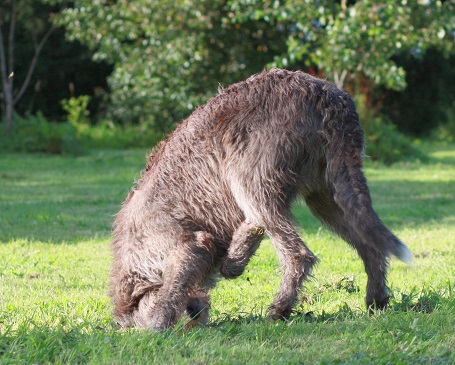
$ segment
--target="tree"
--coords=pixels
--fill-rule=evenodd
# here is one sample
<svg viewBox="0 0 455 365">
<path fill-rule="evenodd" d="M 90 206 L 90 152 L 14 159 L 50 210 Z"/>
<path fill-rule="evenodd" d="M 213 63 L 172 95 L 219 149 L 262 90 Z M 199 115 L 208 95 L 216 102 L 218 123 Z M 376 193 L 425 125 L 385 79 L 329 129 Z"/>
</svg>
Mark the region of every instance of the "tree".
<svg viewBox="0 0 455 365">
<path fill-rule="evenodd" d="M 65 10 L 57 19 L 57 24 L 65 26 L 69 39 L 78 40 L 95 51 L 95 59 L 110 62 L 115 69 L 109 78 L 110 93 L 110 116 L 124 123 L 148 122 L 156 129 L 165 131 L 183 118 L 196 106 L 206 101 L 220 83 L 231 83 L 261 70 L 264 65 L 272 61 L 274 55 L 285 51 L 285 33 L 276 29 L 267 30 L 268 24 L 263 21 L 247 21 L 243 24 L 232 24 L 227 20 L 234 16 L 224 0 L 177 0 L 173 1 L 165 0 L 98 1 L 76 0 L 73 7 Z"/>
<path fill-rule="evenodd" d="M 39 56 L 44 46 L 55 28 L 45 19 L 33 17 L 34 7 L 34 0 L 4 0 L 0 6 L 0 71 L 2 82 L 2 103 L 3 115 L 6 127 L 8 133 L 12 132 L 14 125 L 14 114 L 15 106 L 23 96 L 30 83 L 31 78 L 35 69 Z M 16 29 L 18 25 L 25 27 L 28 31 L 33 42 L 34 47 L 34 51 L 20 87 L 14 88 L 15 72 L 15 67 Z"/>
<path fill-rule="evenodd" d="M 280 23 L 291 31 L 287 39 L 287 51 L 275 59 L 274 65 L 289 66 L 304 62 L 307 67 L 311 65 L 321 70 L 325 76 L 336 83 L 342 89 L 346 83 L 366 77 L 375 85 L 382 85 L 393 90 L 403 90 L 406 86 L 406 70 L 395 62 L 394 57 L 404 50 L 420 58 L 429 47 L 443 47 L 447 53 L 453 52 L 453 46 L 455 23 L 455 5 L 452 1 L 385 0 L 379 1 L 373 0 L 351 1 L 319 0 L 321 1 L 304 0 L 298 1 L 292 0 L 265 2 L 257 0 L 233 0 L 228 3 L 237 16 L 232 21 L 241 23 L 248 19 L 262 19 L 271 23 Z"/>
<path fill-rule="evenodd" d="M 382 112 L 390 117 L 392 121 L 401 131 L 420 137 L 427 137 L 429 133 L 439 127 L 446 128 L 446 137 L 450 139 L 450 131 L 455 138 L 455 129 L 449 125 L 455 126 L 454 114 L 455 110 L 455 54 L 447 58 L 440 50 L 429 49 L 424 57 L 417 59 L 408 54 L 403 54 L 396 58 L 397 63 L 406 69 L 406 81 L 408 86 L 404 91 L 378 90 L 382 97 L 383 103 L 388 108 L 383 108 Z"/>
<path fill-rule="evenodd" d="M 204 102 L 218 84 L 235 82 L 263 69 L 267 65 L 310 69 L 334 82 L 341 88 L 358 89 L 365 80 L 371 85 L 400 90 L 406 87 L 406 70 L 396 62 L 396 56 L 405 51 L 416 57 L 422 57 L 430 46 L 442 49 L 448 54 L 453 52 L 454 2 L 431 0 L 357 0 L 276 0 L 272 1 L 246 0 L 173 0 L 133 0 L 127 1 L 75 0 L 72 7 L 65 10 L 56 18 L 57 24 L 65 26 L 69 38 L 78 40 L 95 51 L 95 59 L 110 62 L 114 70 L 109 79 L 110 93 L 110 115 L 115 119 L 127 123 L 149 122 L 154 128 L 166 131 L 175 122 L 185 117 L 195 106 Z"/>
</svg>

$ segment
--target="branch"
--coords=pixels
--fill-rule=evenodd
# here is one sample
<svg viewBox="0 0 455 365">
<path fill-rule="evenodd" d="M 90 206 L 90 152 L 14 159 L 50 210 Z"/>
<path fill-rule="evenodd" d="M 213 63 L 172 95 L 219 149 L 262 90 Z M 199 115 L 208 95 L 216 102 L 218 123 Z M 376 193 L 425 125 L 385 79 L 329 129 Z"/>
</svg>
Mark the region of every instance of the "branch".
<svg viewBox="0 0 455 365">
<path fill-rule="evenodd" d="M 48 30 L 41 40 L 37 47 L 35 48 L 35 52 L 31 62 L 25 79 L 23 83 L 21 88 L 15 97 L 14 96 L 13 104 L 15 104 L 20 100 L 27 88 L 39 57 L 39 55 L 44 45 L 47 41 L 50 36 L 55 29 L 56 28 L 52 25 Z"/>
<path fill-rule="evenodd" d="M 0 70 L 2 78 L 2 82 L 4 90 L 7 90 L 7 83 L 8 75 L 6 63 L 6 57 L 3 39 L 3 34 L 0 26 Z"/>
<path fill-rule="evenodd" d="M 341 74 L 340 76 L 337 70 L 334 73 L 334 81 L 336 86 L 341 90 L 343 90 L 343 89 L 348 71 L 345 69 L 344 69 Z"/>
<path fill-rule="evenodd" d="M 12 0 L 11 7 L 11 19 L 9 32 L 8 39 L 8 55 L 9 59 L 8 66 L 8 73 L 9 75 L 12 71 L 13 73 L 14 59 L 14 37 L 16 21 L 16 1 Z"/>
<path fill-rule="evenodd" d="M 341 3 L 342 12 L 345 13 L 346 13 L 347 7 L 347 2 L 346 0 L 342 0 Z"/>
<path fill-rule="evenodd" d="M 355 72 L 352 72 L 349 76 L 348 81 L 350 81 L 356 78 L 358 73 L 359 74 L 362 70 L 363 68 L 363 64 L 361 63 L 356 67 Z"/>
<path fill-rule="evenodd" d="M 346 77 L 348 73 L 348 70 L 346 69 L 344 69 L 342 73 L 340 83 L 341 81 L 341 89 L 343 89 L 345 84 Z"/>
</svg>

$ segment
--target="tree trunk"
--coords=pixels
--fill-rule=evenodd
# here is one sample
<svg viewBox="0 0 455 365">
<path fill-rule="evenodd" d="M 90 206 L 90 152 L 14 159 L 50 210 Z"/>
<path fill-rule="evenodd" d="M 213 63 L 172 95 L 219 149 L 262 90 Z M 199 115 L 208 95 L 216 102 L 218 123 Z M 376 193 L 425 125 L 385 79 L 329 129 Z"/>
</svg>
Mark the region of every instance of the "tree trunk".
<svg viewBox="0 0 455 365">
<path fill-rule="evenodd" d="M 9 134 L 13 131 L 14 123 L 14 107 L 12 91 L 12 82 L 8 82 L 6 87 L 4 91 L 4 97 L 5 101 L 4 104 L 5 114 L 4 112 L 5 120 L 5 124 L 7 133 Z"/>
<path fill-rule="evenodd" d="M 15 43 L 14 36 L 16 24 L 17 12 L 15 0 L 11 0 L 11 16 L 9 28 L 9 32 L 7 33 L 8 41 L 7 45 L 2 31 L 0 26 L 0 71 L 3 88 L 3 99 L 4 119 L 7 133 L 12 133 L 14 126 L 14 108 L 25 92 L 29 84 L 41 51 L 48 39 L 55 29 L 52 24 L 39 43 L 34 42 L 35 44 L 35 51 L 30 63 L 25 79 L 16 95 L 13 95 L 14 90 L 13 86 L 14 54 L 14 47 Z M 8 46 L 8 52 L 4 49 Z"/>
</svg>

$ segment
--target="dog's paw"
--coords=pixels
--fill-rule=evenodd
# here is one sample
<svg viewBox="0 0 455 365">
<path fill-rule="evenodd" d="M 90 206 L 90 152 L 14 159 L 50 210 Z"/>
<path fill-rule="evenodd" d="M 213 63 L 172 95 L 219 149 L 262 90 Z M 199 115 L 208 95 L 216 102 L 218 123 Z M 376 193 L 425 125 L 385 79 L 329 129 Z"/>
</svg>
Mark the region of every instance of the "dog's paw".
<svg viewBox="0 0 455 365">
<path fill-rule="evenodd" d="M 223 277 L 229 279 L 234 279 L 238 277 L 243 274 L 245 267 L 244 263 L 240 263 L 228 258 L 225 258 L 222 262 L 220 268 L 220 272 Z"/>
</svg>

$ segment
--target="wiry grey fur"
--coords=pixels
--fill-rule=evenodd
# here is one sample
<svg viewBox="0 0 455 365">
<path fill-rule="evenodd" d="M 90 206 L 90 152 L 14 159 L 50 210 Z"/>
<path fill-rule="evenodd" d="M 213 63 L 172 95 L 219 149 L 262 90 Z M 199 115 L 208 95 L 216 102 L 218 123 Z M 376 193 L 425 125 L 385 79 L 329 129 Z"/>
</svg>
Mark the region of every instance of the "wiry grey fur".
<svg viewBox="0 0 455 365">
<path fill-rule="evenodd" d="M 366 301 L 367 306 L 385 307 L 388 302 L 386 279 L 388 257 L 392 254 L 404 261 L 410 261 L 411 253 L 382 223 L 372 208 L 369 191 L 362 171 L 363 135 L 352 98 L 329 83 L 304 73 L 273 69 L 222 90 L 204 106 L 198 109 L 178 127 L 166 142 L 162 142 L 153 152 L 137 186 L 132 189 L 115 220 L 111 285 L 115 317 L 122 326 L 136 325 L 160 331 L 174 325 L 183 314 L 205 323 L 208 317 L 208 292 L 218 271 L 228 278 L 240 276 L 264 235 L 268 234 L 276 249 L 284 272 L 281 286 L 270 308 L 270 316 L 274 319 L 288 318 L 303 280 L 307 279 L 317 259 L 297 234 L 290 209 L 291 203 L 300 193 L 315 216 L 354 247 L 364 262 L 368 278 Z"/>
</svg>

